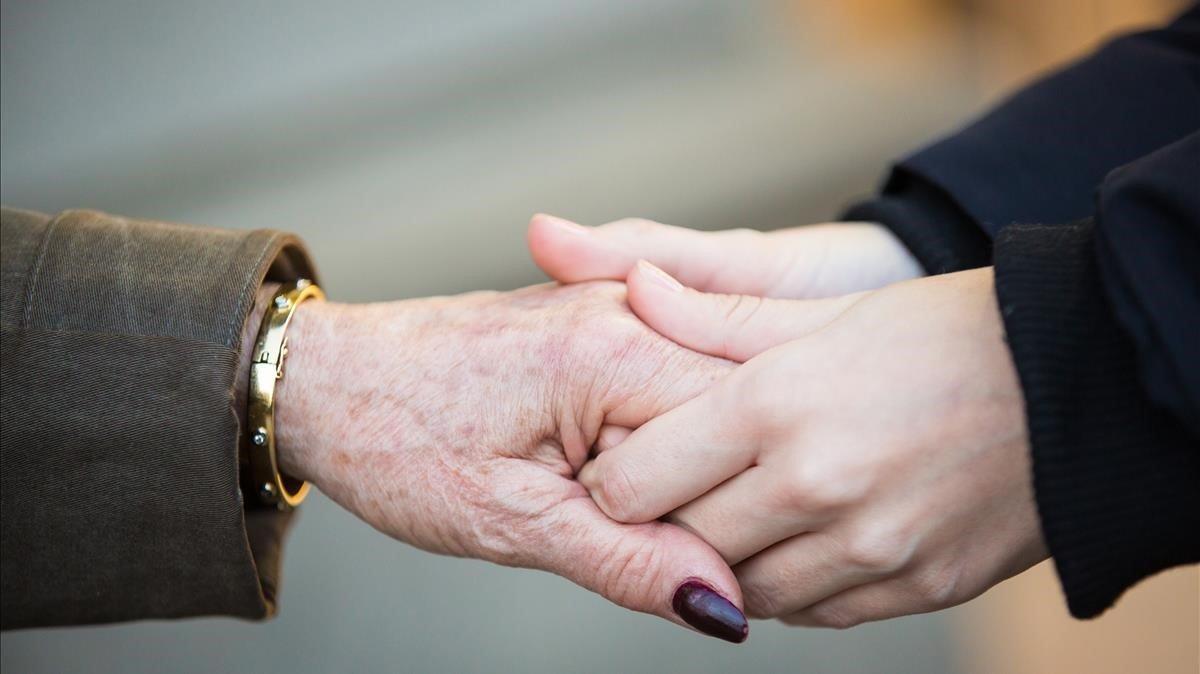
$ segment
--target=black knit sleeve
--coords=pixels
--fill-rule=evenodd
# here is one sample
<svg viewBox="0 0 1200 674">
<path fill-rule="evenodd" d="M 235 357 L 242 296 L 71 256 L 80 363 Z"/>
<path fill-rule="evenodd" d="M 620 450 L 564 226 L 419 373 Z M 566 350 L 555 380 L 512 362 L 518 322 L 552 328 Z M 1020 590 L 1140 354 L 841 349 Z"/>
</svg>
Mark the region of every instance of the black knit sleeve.
<svg viewBox="0 0 1200 674">
<path fill-rule="evenodd" d="M 896 162 L 879 196 L 851 207 L 841 219 L 876 221 L 890 228 L 930 273 L 952 272 L 989 264 L 991 240 L 1002 227 L 1016 223 L 1066 223 L 1091 215 L 1095 188 L 1110 171 L 1153 151 L 1200 127 L 1200 6 L 1193 6 L 1166 27 L 1119 37 L 1086 58 L 1034 82 L 965 127 Z"/>
<path fill-rule="evenodd" d="M 1171 566 L 1200 561 L 1200 386 L 1200 197 L 1194 185 L 1200 173 L 1200 134 L 1195 134 L 1112 174 L 1101 188 L 1095 217 L 1067 225 L 1013 225 L 1001 230 L 995 244 L 996 287 L 1008 339 L 1024 392 L 1033 463 L 1035 489 L 1043 531 L 1073 614 L 1079 617 L 1097 616 L 1138 580 Z"/>
<path fill-rule="evenodd" d="M 1194 6 L 1167 27 L 1117 38 L 1082 60 L 1029 85 L 964 128 L 898 162 L 899 167 L 943 189 L 982 228 L 992 236 L 1005 226 L 1018 223 L 1062 224 L 1091 216 L 1095 189 L 1110 171 L 1143 157 L 1200 127 L 1200 6 Z"/>
<path fill-rule="evenodd" d="M 945 191 L 917 175 L 897 166 L 892 172 L 879 197 L 853 205 L 841 215 L 840 220 L 877 222 L 890 229 L 930 274 L 942 274 L 990 265 L 992 249 L 991 239 Z"/>
</svg>

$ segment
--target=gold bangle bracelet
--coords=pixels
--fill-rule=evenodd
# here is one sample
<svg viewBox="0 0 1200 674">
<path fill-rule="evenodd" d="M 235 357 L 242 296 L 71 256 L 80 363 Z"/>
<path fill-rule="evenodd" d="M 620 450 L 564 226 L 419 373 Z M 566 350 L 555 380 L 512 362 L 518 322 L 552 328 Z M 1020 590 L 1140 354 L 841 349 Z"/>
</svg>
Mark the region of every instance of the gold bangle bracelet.
<svg viewBox="0 0 1200 674">
<path fill-rule="evenodd" d="M 268 308 L 255 344 L 251 366 L 248 400 L 249 469 L 255 494 L 261 503 L 283 510 L 289 510 L 300 504 L 308 493 L 309 483 L 282 475 L 278 464 L 274 413 L 276 382 L 283 377 L 283 364 L 288 348 L 286 330 L 298 305 L 309 298 L 324 299 L 324 294 L 317 285 L 305 278 L 292 283 L 284 284 L 277 292 Z"/>
</svg>

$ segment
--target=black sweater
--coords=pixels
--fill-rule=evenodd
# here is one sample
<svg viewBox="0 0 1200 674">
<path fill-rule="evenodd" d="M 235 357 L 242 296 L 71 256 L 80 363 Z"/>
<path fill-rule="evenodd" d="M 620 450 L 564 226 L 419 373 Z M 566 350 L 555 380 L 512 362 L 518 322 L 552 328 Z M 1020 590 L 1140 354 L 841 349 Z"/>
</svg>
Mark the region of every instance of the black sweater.
<svg viewBox="0 0 1200 674">
<path fill-rule="evenodd" d="M 1073 615 L 1096 617 L 1138 580 L 1171 566 L 1200 561 L 1200 6 L 1195 6 L 1164 29 L 1120 37 L 1086 59 L 1024 89 L 973 124 L 896 163 L 879 197 L 851 208 L 843 219 L 880 221 L 892 229 L 932 274 L 994 264 L 1000 309 L 1025 398 L 1033 461 L 1033 477 L 1042 528 Z"/>
</svg>

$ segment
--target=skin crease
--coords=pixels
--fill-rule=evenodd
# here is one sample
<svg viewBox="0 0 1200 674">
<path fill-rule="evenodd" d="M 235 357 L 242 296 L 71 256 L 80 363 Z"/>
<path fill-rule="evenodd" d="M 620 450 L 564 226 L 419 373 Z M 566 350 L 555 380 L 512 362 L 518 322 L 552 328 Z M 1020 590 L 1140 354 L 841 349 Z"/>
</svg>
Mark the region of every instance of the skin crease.
<svg viewBox="0 0 1200 674">
<path fill-rule="evenodd" d="M 751 616 L 779 618 L 789 624 L 843 628 L 869 621 L 949 607 L 965 601 L 1047 557 L 1034 502 L 1022 396 L 1004 337 L 990 268 L 899 283 L 880 290 L 821 300 L 802 301 L 701 293 L 685 288 L 645 261 L 628 273 L 630 305 L 645 322 L 682 345 L 746 363 L 703 395 L 633 431 L 606 430 L 605 451 L 581 471 L 580 478 L 606 513 L 621 521 L 640 522 L 662 517 L 698 533 L 734 565 Z M 580 242 L 535 219 L 529 235 L 542 268 L 555 268 L 554 255 L 574 258 L 576 277 L 597 271 L 612 242 Z M 669 255 L 675 268 L 702 269 L 706 257 L 676 250 Z M 794 286 L 786 294 L 803 296 L 809 289 Z"/>
<path fill-rule="evenodd" d="M 544 285 L 514 291 L 359 305 L 309 301 L 299 307 L 289 328 L 289 355 L 277 391 L 280 464 L 284 472 L 311 482 L 326 495 L 384 533 L 428 551 L 556 572 L 630 609 L 652 613 L 683 624 L 670 605 L 675 588 L 697 578 L 740 607 L 741 595 L 731 570 L 716 551 L 690 532 L 669 523 L 619 524 L 605 517 L 574 478 L 605 423 L 634 427 L 700 393 L 731 370 L 731 362 L 686 351 L 649 329 L 628 310 L 622 283 L 602 282 L 563 287 Z"/>
</svg>

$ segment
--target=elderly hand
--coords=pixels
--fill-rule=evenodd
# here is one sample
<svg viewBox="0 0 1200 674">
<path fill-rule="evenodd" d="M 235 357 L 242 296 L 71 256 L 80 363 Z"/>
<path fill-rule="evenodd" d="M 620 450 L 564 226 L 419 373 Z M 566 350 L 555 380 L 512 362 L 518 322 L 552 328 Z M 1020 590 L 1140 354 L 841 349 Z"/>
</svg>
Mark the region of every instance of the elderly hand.
<svg viewBox="0 0 1200 674">
<path fill-rule="evenodd" d="M 548 215 L 536 215 L 529 224 L 528 243 L 535 262 L 551 277 L 566 283 L 597 279 L 624 280 L 638 259 L 644 259 L 676 276 L 686 285 L 702 291 L 744 294 L 764 297 L 798 299 L 833 297 L 874 288 L 923 275 L 922 269 L 903 244 L 886 227 L 873 223 L 825 223 L 766 232 L 744 229 L 704 232 L 637 219 L 626 219 L 591 228 Z"/>
<path fill-rule="evenodd" d="M 289 332 L 289 357 L 278 394 L 280 460 L 284 471 L 314 483 L 322 492 L 384 533 L 427 550 L 554 572 L 631 609 L 652 613 L 730 641 L 742 641 L 748 634 L 738 586 L 728 565 L 713 548 L 685 529 L 666 523 L 619 524 L 604 516 L 574 477 L 605 424 L 635 427 L 695 396 L 731 369 L 730 362 L 684 350 L 646 327 L 628 309 L 622 284 L 608 282 L 363 305 L 307 302 L 298 309 Z"/>
<path fill-rule="evenodd" d="M 1022 398 L 994 295 L 992 270 L 984 269 L 896 284 L 878 291 L 832 299 L 801 301 L 703 293 L 686 289 L 658 269 L 642 261 L 628 279 L 629 302 L 639 317 L 681 346 L 746 363 L 703 394 L 640 427 L 583 468 L 579 476 L 603 511 L 621 522 L 650 522 L 662 517 L 700 535 L 733 564 L 751 616 L 780 618 L 790 624 L 839 627 L 953 606 L 1047 557 L 1033 498 Z"/>
</svg>

